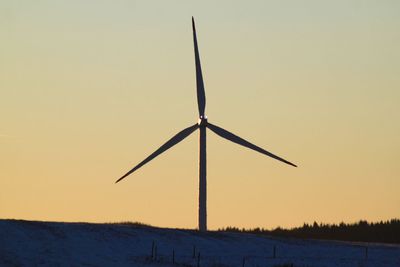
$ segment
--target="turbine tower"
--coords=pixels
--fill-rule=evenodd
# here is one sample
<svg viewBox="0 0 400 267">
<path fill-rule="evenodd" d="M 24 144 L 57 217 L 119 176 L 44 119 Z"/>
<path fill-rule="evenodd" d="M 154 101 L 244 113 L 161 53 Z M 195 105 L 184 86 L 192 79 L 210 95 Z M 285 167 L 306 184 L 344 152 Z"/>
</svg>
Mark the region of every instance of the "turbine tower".
<svg viewBox="0 0 400 267">
<path fill-rule="evenodd" d="M 207 203 L 206 194 L 207 196 L 206 163 L 206 128 L 210 129 L 214 133 L 230 141 L 256 151 L 292 166 L 297 167 L 296 165 L 253 144 L 230 132 L 222 128 L 208 122 L 207 117 L 205 114 L 206 99 L 199 54 L 194 18 L 192 16 L 192 22 L 194 45 L 196 75 L 197 95 L 199 118 L 197 123 L 179 132 L 154 152 L 116 181 L 117 183 L 147 163 L 173 146 L 177 144 L 187 137 L 196 130 L 199 129 L 199 204 L 198 227 L 200 231 L 207 231 L 207 212 L 206 207 Z"/>
</svg>

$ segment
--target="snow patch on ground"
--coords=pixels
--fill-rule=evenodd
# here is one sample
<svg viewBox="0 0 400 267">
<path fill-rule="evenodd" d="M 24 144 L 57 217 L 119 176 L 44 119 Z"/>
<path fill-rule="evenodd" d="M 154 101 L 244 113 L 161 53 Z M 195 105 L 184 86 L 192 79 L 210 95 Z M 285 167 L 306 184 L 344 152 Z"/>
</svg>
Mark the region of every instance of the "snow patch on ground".
<svg viewBox="0 0 400 267">
<path fill-rule="evenodd" d="M 205 233 L 189 230 L 170 229 L 150 227 L 131 224 L 101 224 L 79 223 L 45 222 L 14 220 L 0 220 L 0 266 L 145 266 L 149 267 L 156 266 L 241 266 L 261 266 L 270 267 L 291 264 L 295 267 L 393 267 L 400 266 L 400 245 L 373 244 L 292 239 L 259 236 L 251 234 L 211 232 Z"/>
</svg>

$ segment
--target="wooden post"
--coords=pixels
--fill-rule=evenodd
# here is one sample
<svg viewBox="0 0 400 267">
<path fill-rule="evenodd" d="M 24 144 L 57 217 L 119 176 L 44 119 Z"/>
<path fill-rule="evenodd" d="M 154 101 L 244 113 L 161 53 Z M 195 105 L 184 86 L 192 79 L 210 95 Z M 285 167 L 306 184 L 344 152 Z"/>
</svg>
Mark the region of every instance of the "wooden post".
<svg viewBox="0 0 400 267">
<path fill-rule="evenodd" d="M 273 251 L 273 257 L 275 260 L 276 256 L 276 247 L 274 244 Z"/>
<path fill-rule="evenodd" d="M 155 245 L 154 252 L 154 260 L 157 260 L 157 245 Z"/>
<path fill-rule="evenodd" d="M 246 257 L 243 257 L 242 266 L 242 267 L 246 267 L 245 266 Z"/>
<path fill-rule="evenodd" d="M 156 242 L 152 241 L 151 256 L 152 261 L 154 258 L 154 253 L 155 243 Z"/>
<path fill-rule="evenodd" d="M 172 263 L 175 264 L 175 252 L 173 248 L 172 255 Z"/>
<path fill-rule="evenodd" d="M 198 258 L 197 263 L 197 267 L 200 267 L 200 252 L 198 252 Z"/>
<path fill-rule="evenodd" d="M 365 249 L 365 259 L 368 259 L 368 246 L 366 246 Z"/>
<path fill-rule="evenodd" d="M 196 256 L 196 249 L 195 245 L 193 245 L 193 249 L 192 258 L 195 258 Z"/>
</svg>

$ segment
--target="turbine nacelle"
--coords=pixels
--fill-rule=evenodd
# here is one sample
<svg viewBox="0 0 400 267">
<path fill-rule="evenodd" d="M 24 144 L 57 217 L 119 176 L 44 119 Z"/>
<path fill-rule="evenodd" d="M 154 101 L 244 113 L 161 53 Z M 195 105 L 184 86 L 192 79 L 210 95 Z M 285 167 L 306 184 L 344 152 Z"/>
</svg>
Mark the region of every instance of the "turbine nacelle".
<svg viewBox="0 0 400 267">
<path fill-rule="evenodd" d="M 198 125 L 201 127 L 203 127 L 207 126 L 207 116 L 200 116 L 198 120 Z"/>
</svg>

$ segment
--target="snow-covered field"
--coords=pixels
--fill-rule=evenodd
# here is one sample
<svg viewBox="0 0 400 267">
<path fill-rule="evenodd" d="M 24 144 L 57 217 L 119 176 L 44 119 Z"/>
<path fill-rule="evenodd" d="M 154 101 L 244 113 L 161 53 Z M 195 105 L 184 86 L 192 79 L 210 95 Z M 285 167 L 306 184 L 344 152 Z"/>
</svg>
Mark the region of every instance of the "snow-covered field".
<svg viewBox="0 0 400 267">
<path fill-rule="evenodd" d="M 276 238 L 237 233 L 221 233 L 217 232 L 201 233 L 189 230 L 166 229 L 140 226 L 129 224 L 99 224 L 77 223 L 41 222 L 13 220 L 0 220 L 0 266 L 155 266 L 247 266 L 260 266 L 269 267 L 273 266 L 330 267 L 336 266 L 345 267 L 400 267 L 400 245 L 369 244 L 306 240 Z"/>
</svg>

